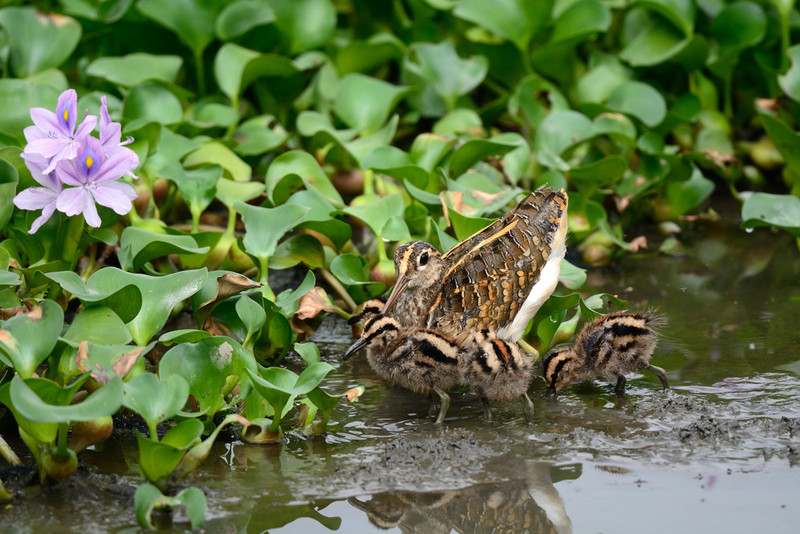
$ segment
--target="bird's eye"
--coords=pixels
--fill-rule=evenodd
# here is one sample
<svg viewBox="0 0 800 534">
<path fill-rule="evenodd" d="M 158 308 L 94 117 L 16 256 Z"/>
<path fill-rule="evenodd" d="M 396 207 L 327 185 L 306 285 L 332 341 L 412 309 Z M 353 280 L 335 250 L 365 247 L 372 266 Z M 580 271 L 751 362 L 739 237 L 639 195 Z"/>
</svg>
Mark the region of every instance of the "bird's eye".
<svg viewBox="0 0 800 534">
<path fill-rule="evenodd" d="M 428 252 L 423 252 L 420 256 L 418 262 L 419 266 L 424 266 L 428 263 L 429 257 L 429 256 Z"/>
</svg>

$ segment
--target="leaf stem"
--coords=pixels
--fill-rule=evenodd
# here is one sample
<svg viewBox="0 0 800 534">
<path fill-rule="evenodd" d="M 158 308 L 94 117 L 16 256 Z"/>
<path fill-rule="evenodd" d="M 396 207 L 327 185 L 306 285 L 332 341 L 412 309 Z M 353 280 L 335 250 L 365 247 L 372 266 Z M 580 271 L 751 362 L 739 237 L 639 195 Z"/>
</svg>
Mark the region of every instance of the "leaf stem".
<svg viewBox="0 0 800 534">
<path fill-rule="evenodd" d="M 334 275 L 328 269 L 318 269 L 317 272 L 319 272 L 322 277 L 341 298 L 345 301 L 351 312 L 357 307 L 356 303 L 348 293 L 344 287 Z"/>
<path fill-rule="evenodd" d="M 56 453 L 59 458 L 63 458 L 67 456 L 67 440 L 69 429 L 69 423 L 59 423 L 57 433 L 57 449 Z"/>
</svg>

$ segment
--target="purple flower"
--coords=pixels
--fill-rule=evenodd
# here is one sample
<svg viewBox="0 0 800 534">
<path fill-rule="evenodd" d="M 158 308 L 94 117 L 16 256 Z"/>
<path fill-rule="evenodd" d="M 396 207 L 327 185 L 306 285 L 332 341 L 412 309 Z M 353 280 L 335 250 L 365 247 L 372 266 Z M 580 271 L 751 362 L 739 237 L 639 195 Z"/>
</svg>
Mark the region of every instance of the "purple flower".
<svg viewBox="0 0 800 534">
<path fill-rule="evenodd" d="M 133 138 L 129 136 L 125 141 L 121 141 L 121 127 L 120 123 L 112 122 L 108 112 L 106 97 L 104 94 L 101 99 L 99 126 L 99 137 L 105 153 L 108 156 L 122 149 L 124 146 L 133 142 Z"/>
<path fill-rule="evenodd" d="M 72 159 L 76 155 L 81 142 L 85 138 L 92 132 L 97 124 L 97 117 L 93 115 L 87 115 L 75 131 L 75 127 L 77 120 L 77 93 L 72 89 L 68 89 L 59 96 L 56 112 L 41 108 L 31 108 L 30 115 L 35 125 L 25 128 L 24 133 L 28 143 L 25 148 L 25 154 L 37 154 L 49 160 L 49 165 L 44 169 L 43 173 L 49 173 L 53 171 L 59 161 Z"/>
<path fill-rule="evenodd" d="M 85 138 L 77 152 L 77 156 L 74 161 L 59 161 L 55 172 L 65 185 L 75 186 L 62 190 L 56 201 L 56 208 L 70 216 L 82 213 L 89 226 L 100 227 L 101 221 L 95 203 L 111 208 L 118 214 L 123 215 L 129 212 L 132 207 L 131 201 L 135 199 L 137 195 L 132 185 L 117 180 L 130 172 L 139 164 L 138 158 L 134 152 L 128 149 L 120 150 L 106 158 L 100 140 L 90 136 Z"/>
<path fill-rule="evenodd" d="M 54 172 L 45 173 L 48 163 L 47 159 L 37 154 L 23 154 L 26 165 L 35 181 L 44 187 L 31 187 L 17 194 L 13 201 L 18 208 L 32 211 L 41 209 L 42 213 L 32 224 L 29 233 L 33 234 L 50 218 L 56 209 L 56 201 L 63 188 L 61 181 L 56 177 Z"/>
</svg>

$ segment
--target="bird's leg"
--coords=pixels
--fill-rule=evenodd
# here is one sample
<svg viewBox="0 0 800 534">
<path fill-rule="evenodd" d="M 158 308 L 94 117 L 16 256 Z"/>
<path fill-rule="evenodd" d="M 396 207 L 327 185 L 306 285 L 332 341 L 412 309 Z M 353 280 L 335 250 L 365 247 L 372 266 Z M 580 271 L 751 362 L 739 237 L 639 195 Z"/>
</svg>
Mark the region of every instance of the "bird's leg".
<svg viewBox="0 0 800 534">
<path fill-rule="evenodd" d="M 437 411 L 437 402 L 433 392 L 431 392 L 429 396 L 429 399 L 430 403 L 429 408 L 428 415 L 431 416 L 435 415 Z"/>
<path fill-rule="evenodd" d="M 526 354 L 530 355 L 531 363 L 535 363 L 540 357 L 539 353 L 534 347 L 527 343 L 524 339 L 517 340 L 517 344 Z"/>
<path fill-rule="evenodd" d="M 534 410 L 534 406 L 526 391 L 523 395 L 523 413 L 527 422 L 532 422 L 533 418 Z"/>
<path fill-rule="evenodd" d="M 653 365 L 648 365 L 647 369 L 651 371 L 658 377 L 661 382 L 663 386 L 663 390 L 667 390 L 670 387 L 668 383 L 666 374 L 664 369 Z"/>
<path fill-rule="evenodd" d="M 450 404 L 450 399 L 449 395 L 445 392 L 437 388 L 434 390 L 439 396 L 441 400 L 441 404 L 439 414 L 436 420 L 435 425 L 442 425 L 443 423 Z"/>
<path fill-rule="evenodd" d="M 625 395 L 626 378 L 624 376 L 620 375 L 618 378 L 615 388 L 615 393 L 620 397 L 624 397 Z"/>
<path fill-rule="evenodd" d="M 492 413 L 490 404 L 487 398 L 481 396 L 481 400 L 484 407 L 484 412 L 485 418 L 487 422 L 491 422 L 492 420 Z"/>
</svg>

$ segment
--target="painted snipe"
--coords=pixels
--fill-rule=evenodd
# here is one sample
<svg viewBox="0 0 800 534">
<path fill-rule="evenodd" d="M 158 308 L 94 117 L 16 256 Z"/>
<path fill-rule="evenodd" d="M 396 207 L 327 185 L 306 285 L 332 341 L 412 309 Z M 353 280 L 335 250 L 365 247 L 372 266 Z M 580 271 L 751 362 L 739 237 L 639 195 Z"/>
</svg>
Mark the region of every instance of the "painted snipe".
<svg viewBox="0 0 800 534">
<path fill-rule="evenodd" d="M 558 390 L 571 383 L 600 375 L 616 379 L 615 393 L 620 396 L 624 395 L 626 381 L 625 374 L 647 369 L 656 374 L 665 390 L 669 387 L 665 371 L 649 363 L 657 342 L 658 331 L 666 322 L 666 317 L 657 313 L 650 311 L 631 313 L 615 313 L 598 318 L 583 327 L 572 346 L 555 350 L 546 356 L 543 363 L 544 376 L 548 389 L 548 395 L 554 396 Z"/>
<path fill-rule="evenodd" d="M 443 255 L 430 244 L 422 241 L 412 241 L 397 248 L 395 254 L 397 281 L 383 309 L 384 314 L 390 312 L 404 325 L 432 328 L 459 341 L 483 329 L 494 330 L 499 338 L 512 342 L 520 340 L 528 322 L 555 289 L 565 251 L 567 196 L 563 190 L 540 188 L 521 201 L 514 209 L 487 227 L 461 242 Z"/>
<path fill-rule="evenodd" d="M 344 354 L 345 360 L 366 346 L 368 362 L 379 376 L 417 393 L 436 393 L 441 401 L 437 424 L 443 423 L 450 403 L 448 392 L 457 382 L 470 387 L 484 402 L 487 419 L 491 419 L 490 401 L 508 401 L 521 397 L 525 401 L 523 412 L 529 421 L 533 412 L 533 405 L 527 394 L 532 372 L 530 359 L 522 354 L 514 344 L 498 339 L 495 333 L 487 330 L 473 334 L 460 344 L 434 330 L 415 327 L 403 327 L 395 318 L 378 312 L 384 303 L 376 299 L 365 302 L 362 312 L 352 317 L 350 323 L 364 320 L 364 333 Z"/>
</svg>

